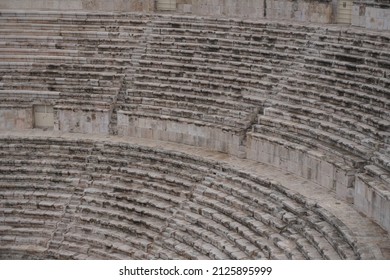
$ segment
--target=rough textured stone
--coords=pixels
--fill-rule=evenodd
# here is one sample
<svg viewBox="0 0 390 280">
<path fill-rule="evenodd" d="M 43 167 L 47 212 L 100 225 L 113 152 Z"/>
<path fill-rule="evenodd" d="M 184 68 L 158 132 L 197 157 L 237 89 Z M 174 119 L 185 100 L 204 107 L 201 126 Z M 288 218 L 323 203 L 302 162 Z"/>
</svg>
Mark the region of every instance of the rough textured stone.
<svg viewBox="0 0 390 280">
<path fill-rule="evenodd" d="M 361 251 L 335 219 L 299 197 L 287 193 L 275 182 L 281 174 L 273 171 L 260 179 L 244 173 L 253 170 L 252 164 L 259 162 L 299 176 L 301 180 L 284 184 L 305 194 L 306 184 L 323 188 L 342 201 L 353 202 L 356 209 L 371 218 L 385 229 L 389 231 L 389 143 L 390 113 L 388 72 L 389 66 L 389 34 L 345 27 L 217 18 L 201 18 L 179 15 L 144 15 L 140 14 L 28 12 L 1 11 L 0 36 L 0 136 L 14 140 L 1 147 L 2 189 L 7 198 L 2 206 L 9 227 L 21 223 L 32 229 L 43 225 L 55 233 L 52 244 L 61 251 L 51 250 L 53 256 L 71 258 L 85 255 L 86 251 L 72 252 L 78 245 L 65 243 L 67 230 L 80 223 L 83 232 L 96 232 L 98 238 L 87 240 L 98 258 L 147 256 L 153 258 L 183 257 L 188 258 L 248 258 L 255 255 L 272 258 L 304 258 L 311 256 L 330 258 L 358 258 Z M 15 137 L 8 132 L 34 127 L 33 106 L 53 107 L 54 133 L 81 133 L 76 141 L 68 135 L 48 141 L 44 130 L 33 130 L 28 132 L 42 133 L 43 137 Z M 197 157 L 175 152 L 180 144 L 221 152 L 217 156 L 221 161 L 232 156 L 247 159 L 239 170 L 205 160 L 207 153 Z M 163 141 L 164 148 L 175 142 L 170 153 L 163 153 L 158 149 L 112 144 L 114 135 L 146 141 Z M 132 239 L 144 234 L 145 240 L 126 256 L 118 244 L 125 234 Z M 286 239 L 297 233 L 303 234 L 307 242 L 290 246 Z M 167 235 L 182 244 L 165 244 L 160 235 Z M 37 237 L 37 257 L 46 237 Z M 268 237 L 268 241 L 252 239 L 255 234 Z M 305 220 L 305 211 L 315 211 L 312 218 Z M 17 240 L 22 248 L 27 240 L 22 235 Z M 26 200 L 31 194 L 36 196 L 36 203 Z M 294 220 L 287 213 L 295 213 L 301 220 Z M 98 239 L 106 234 L 109 238 L 106 243 Z M 314 227 L 306 232 L 301 231 L 308 224 Z M 187 246 L 199 249 L 187 254 Z M 99 133 L 99 140 L 87 138 Z M 18 184 L 26 193 L 14 189 Z M 217 242 L 221 235 L 227 243 Z M 193 238 L 183 238 L 186 232 Z M 178 226 L 167 227 L 174 221 Z M 329 227 L 319 222 L 325 220 Z M 161 248 L 169 250 L 164 255 Z"/>
</svg>

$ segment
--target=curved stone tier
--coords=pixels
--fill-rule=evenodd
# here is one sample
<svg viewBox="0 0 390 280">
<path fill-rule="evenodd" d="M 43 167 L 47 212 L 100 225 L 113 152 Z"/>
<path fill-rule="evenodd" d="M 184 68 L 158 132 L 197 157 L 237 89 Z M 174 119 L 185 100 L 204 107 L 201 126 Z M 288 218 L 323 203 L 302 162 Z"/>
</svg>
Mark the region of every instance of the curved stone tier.
<svg viewBox="0 0 390 280">
<path fill-rule="evenodd" d="M 342 259 L 381 258 L 375 250 L 376 243 L 386 236 L 362 216 L 358 222 L 363 232 L 368 226 L 375 237 L 363 245 L 359 231 L 354 232 L 332 214 L 315 202 L 273 180 L 268 179 L 255 170 L 243 170 L 229 162 L 226 155 L 199 150 L 186 152 L 179 146 L 173 150 L 160 148 L 154 142 L 142 144 L 122 139 L 107 139 L 103 141 L 75 134 L 56 137 L 45 134 L 38 136 L 25 136 L 8 133 L 0 136 L 0 178 L 1 214 L 2 224 L 0 228 L 0 258 L 117 259 Z M 256 168 L 256 162 L 238 161 L 243 166 L 251 164 Z"/>
<path fill-rule="evenodd" d="M 386 230 L 390 231 L 390 90 L 390 34 L 334 25 L 311 25 L 295 23 L 170 15 L 58 12 L 24 12 L 0 11 L 0 130 L 33 128 L 33 105 L 53 105 L 54 117 L 54 130 L 64 132 L 97 133 L 166 141 L 202 147 L 274 166 L 324 187 L 342 200 L 350 202 L 360 212 L 371 218 Z M 118 170 L 119 183 L 122 175 Z"/>
</svg>

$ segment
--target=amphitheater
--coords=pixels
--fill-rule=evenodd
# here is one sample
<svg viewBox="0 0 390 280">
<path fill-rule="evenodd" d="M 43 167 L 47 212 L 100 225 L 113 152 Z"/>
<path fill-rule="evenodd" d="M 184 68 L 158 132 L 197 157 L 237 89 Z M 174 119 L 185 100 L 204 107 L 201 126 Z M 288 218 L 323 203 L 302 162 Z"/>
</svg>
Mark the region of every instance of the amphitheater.
<svg viewBox="0 0 390 280">
<path fill-rule="evenodd" d="M 385 0 L 363 4 L 345 0 L 353 6 L 350 23 L 338 22 L 335 16 L 335 3 L 327 0 L 309 0 L 184 1 L 84 0 L 54 1 L 0 0 L 0 259 L 273 259 L 390 259 L 390 4 Z M 374 21 L 370 17 L 376 9 L 382 11 Z"/>
</svg>

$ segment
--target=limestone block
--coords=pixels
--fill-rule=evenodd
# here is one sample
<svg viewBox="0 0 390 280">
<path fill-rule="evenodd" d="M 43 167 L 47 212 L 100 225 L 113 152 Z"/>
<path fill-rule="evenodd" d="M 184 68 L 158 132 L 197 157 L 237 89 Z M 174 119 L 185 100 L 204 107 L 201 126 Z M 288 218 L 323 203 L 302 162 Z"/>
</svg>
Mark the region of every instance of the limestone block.
<svg viewBox="0 0 390 280">
<path fill-rule="evenodd" d="M 390 14 L 388 15 L 386 15 L 384 19 L 383 28 L 385 30 L 390 30 Z"/>
<path fill-rule="evenodd" d="M 168 141 L 173 142 L 177 142 L 177 133 L 173 131 L 168 130 L 167 132 L 168 136 Z M 142 135 L 141 136 L 142 138 Z"/>
<path fill-rule="evenodd" d="M 336 191 L 336 196 L 340 199 L 344 200 L 348 202 L 353 202 L 354 188 L 343 184 L 340 182 L 336 180 L 334 180 L 335 187 Z M 354 176 L 350 176 L 351 180 L 355 177 Z"/>
<path fill-rule="evenodd" d="M 249 133 L 247 136 L 247 144 L 246 148 L 247 154 L 247 158 L 253 160 L 257 160 L 258 158 L 258 140 L 253 138 Z"/>
<path fill-rule="evenodd" d="M 260 18 L 264 15 L 262 13 L 264 5 L 263 0 L 254 0 L 240 1 L 230 0 L 226 0 L 222 2 L 223 6 L 223 14 L 227 16 L 237 16 L 247 18 Z"/>
<path fill-rule="evenodd" d="M 381 225 L 387 230 L 389 230 L 390 228 L 390 192 L 382 193 L 378 191 L 374 191 L 372 197 L 372 216 L 375 221 Z"/>
<path fill-rule="evenodd" d="M 331 190 L 332 189 L 334 188 L 333 181 L 335 178 L 335 169 L 333 165 L 325 160 L 321 160 L 320 165 L 320 171 L 319 178 L 318 182 L 323 186 Z"/>
<path fill-rule="evenodd" d="M 30 129 L 33 128 L 33 111 L 32 107 L 21 107 L 13 106 L 11 107 L 0 107 L 0 130 L 26 129 Z"/>
<path fill-rule="evenodd" d="M 65 132 L 90 133 L 104 134 L 108 134 L 109 130 L 109 126 L 110 114 L 109 110 L 92 110 L 72 109 L 57 107 L 55 107 L 56 113 L 58 117 L 58 124 L 56 123 L 55 129 Z"/>
<path fill-rule="evenodd" d="M 150 139 L 154 138 L 153 137 L 153 130 L 150 128 L 142 128 L 141 131 L 141 138 Z"/>
<path fill-rule="evenodd" d="M 177 7 L 178 7 L 178 11 L 186 14 L 191 14 L 192 12 L 192 4 L 178 4 Z"/>
<path fill-rule="evenodd" d="M 192 9 L 194 13 L 194 14 L 201 15 L 221 15 L 222 13 L 222 5 L 221 0 L 193 0 Z"/>
<path fill-rule="evenodd" d="M 356 178 L 355 186 L 354 201 L 355 208 L 359 211 L 372 218 L 385 229 L 389 231 L 390 229 L 390 192 L 380 187 L 381 183 L 378 181 L 362 174 L 359 174 Z"/>
<path fill-rule="evenodd" d="M 165 141 L 169 141 L 169 131 L 165 130 L 160 130 L 160 139 L 157 140 L 160 140 Z M 189 134 L 188 137 L 184 140 L 186 140 L 185 143 L 186 144 L 190 145 L 194 142 L 192 142 L 192 138 Z M 135 135 L 138 137 L 139 137 L 139 135 Z"/>
<path fill-rule="evenodd" d="M 310 155 L 309 158 L 309 162 L 311 169 L 311 177 L 313 181 L 318 182 L 320 177 L 321 167 L 322 160 L 317 158 L 317 157 Z"/>
<path fill-rule="evenodd" d="M 280 157 L 279 160 L 279 167 L 284 170 L 288 170 L 289 165 L 289 161 L 285 158 Z"/>
<path fill-rule="evenodd" d="M 300 172 L 301 166 L 295 162 L 291 161 L 288 161 L 287 164 L 287 171 L 291 172 L 295 174 L 299 174 Z"/>
</svg>

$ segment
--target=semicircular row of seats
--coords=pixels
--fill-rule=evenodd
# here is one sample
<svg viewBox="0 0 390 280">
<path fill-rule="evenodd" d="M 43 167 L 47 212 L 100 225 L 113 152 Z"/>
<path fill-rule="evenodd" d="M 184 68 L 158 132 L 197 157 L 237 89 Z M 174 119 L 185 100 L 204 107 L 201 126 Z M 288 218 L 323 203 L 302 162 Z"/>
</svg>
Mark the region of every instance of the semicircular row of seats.
<svg viewBox="0 0 390 280">
<path fill-rule="evenodd" d="M 98 13 L 12 12 L 2 11 L 0 18 L 2 70 L 0 77 L 0 100 L 6 111 L 13 106 L 31 106 L 26 104 L 61 98 L 54 102 L 57 121 L 56 130 L 91 133 L 98 132 L 176 142 L 207 148 L 273 165 L 303 177 L 334 191 L 339 198 L 353 202 L 358 210 L 371 217 L 385 229 L 390 230 L 390 80 L 390 35 L 386 32 L 379 32 L 329 25 L 322 26 L 280 22 L 206 18 L 177 15 L 154 15 Z M 80 104 L 87 110 L 100 110 L 98 115 L 84 112 L 88 117 L 75 112 Z"/>
<path fill-rule="evenodd" d="M 296 24 L 172 16 L 160 16 L 150 24 L 145 52 L 141 57 L 133 79 L 133 86 L 127 90 L 125 101 L 118 104 L 123 117 L 118 117 L 118 134 L 176 142 L 206 147 L 273 165 L 308 179 L 335 192 L 339 198 L 354 203 L 357 209 L 372 218 L 386 229 L 390 230 L 390 90 L 390 34 L 335 26 L 305 26 Z M 187 119 L 202 119 L 202 124 L 194 124 Z M 193 104 L 205 104 L 202 111 Z M 213 124 L 211 130 L 208 125 L 211 120 Z M 236 121 L 230 120 L 234 114 Z M 188 106 L 193 112 L 187 112 Z"/>
<path fill-rule="evenodd" d="M 49 137 L 35 137 L 1 136 L 0 141 L 0 220 L 0 258 L 108 259 L 336 259 L 358 259 L 364 256 L 353 235 L 347 227 L 325 210 L 298 194 L 268 180 L 214 161 L 204 159 L 180 152 L 165 150 L 121 142 L 83 140 Z"/>
<path fill-rule="evenodd" d="M 139 39 L 143 34 L 143 29 L 135 26 L 143 22 L 135 18 L 127 23 L 122 23 L 121 32 L 118 32 L 118 24 L 115 19 L 88 19 L 87 14 L 73 13 L 60 15 L 53 13 L 17 13 L 2 11 L 0 18 L 1 25 L 0 32 L 0 103 L 4 111 L 15 104 L 21 108 L 28 108 L 34 105 L 52 105 L 57 116 L 55 123 L 55 129 L 77 132 L 94 132 L 105 133 L 109 132 L 108 124 L 113 105 L 120 90 L 122 90 L 125 71 Z M 33 123 L 27 119 L 23 122 L 9 124 L 7 128 L 14 126 L 21 128 L 32 128 Z M 99 118 L 95 115 L 101 115 L 105 125 L 98 125 Z M 89 125 L 78 124 L 79 120 L 93 123 Z M 69 120 L 60 121 L 61 117 Z"/>
</svg>

